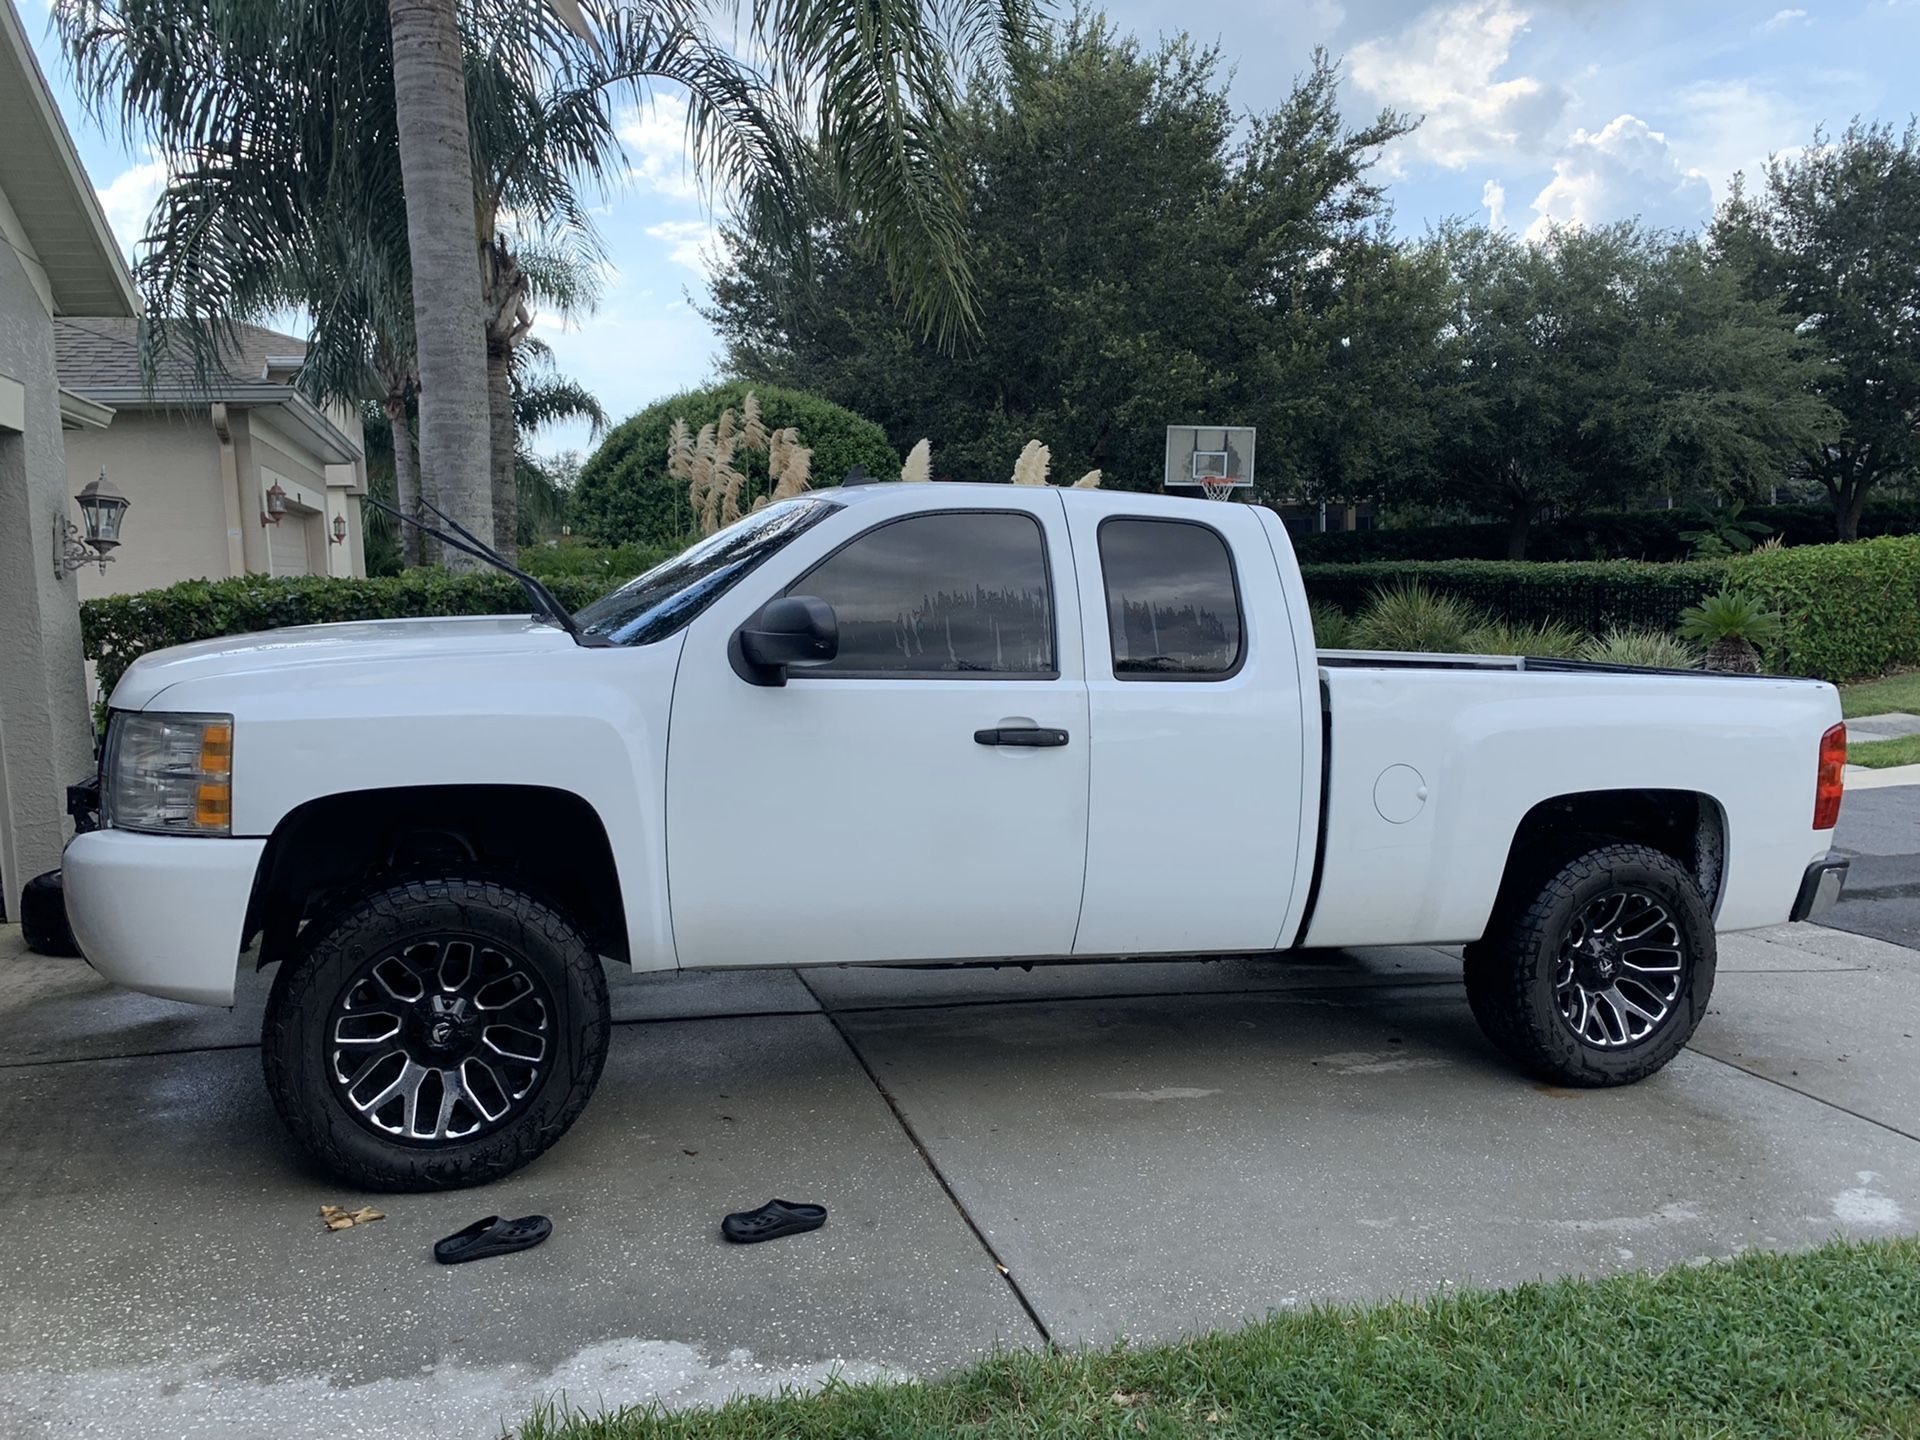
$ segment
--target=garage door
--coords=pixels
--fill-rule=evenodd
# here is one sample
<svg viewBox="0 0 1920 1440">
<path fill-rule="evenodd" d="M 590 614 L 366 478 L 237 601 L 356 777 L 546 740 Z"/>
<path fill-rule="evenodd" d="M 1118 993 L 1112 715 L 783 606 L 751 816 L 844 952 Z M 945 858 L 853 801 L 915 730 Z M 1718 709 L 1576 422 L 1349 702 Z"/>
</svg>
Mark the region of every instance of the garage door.
<svg viewBox="0 0 1920 1440">
<path fill-rule="evenodd" d="M 301 576 L 309 573 L 307 535 L 311 516 L 291 511 L 281 517 L 279 523 L 268 527 L 270 550 L 270 573 L 276 576 Z"/>
</svg>

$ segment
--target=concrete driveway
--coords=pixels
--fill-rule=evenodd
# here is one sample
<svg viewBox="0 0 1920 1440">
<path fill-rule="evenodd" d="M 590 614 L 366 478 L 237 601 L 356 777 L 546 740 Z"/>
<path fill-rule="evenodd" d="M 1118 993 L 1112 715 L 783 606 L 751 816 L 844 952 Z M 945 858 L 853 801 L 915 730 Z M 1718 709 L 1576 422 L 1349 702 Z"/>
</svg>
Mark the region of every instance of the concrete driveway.
<svg viewBox="0 0 1920 1440">
<path fill-rule="evenodd" d="M 840 1374 L 927 1373 L 1004 1345 L 1157 1337 L 1232 1323 L 1320 1298 L 1366 1298 L 1572 1272 L 1594 1274 L 1916 1228 L 1920 1214 L 1920 953 L 1869 935 L 1796 925 L 1724 940 L 1715 1004 L 1691 1051 L 1653 1080 L 1620 1092 L 1567 1092 L 1519 1079 L 1494 1058 L 1467 1015 L 1455 956 L 1432 950 L 1367 950 L 1308 958 L 966 971 L 847 970 L 614 978 L 619 1027 L 602 1089 L 573 1134 L 531 1169 L 483 1191 L 431 1196 L 360 1196 L 304 1170 L 282 1137 L 258 1076 L 258 979 L 233 1012 L 211 1012 L 109 990 L 81 964 L 27 957 L 9 928 L 0 941 L 0 1435 L 490 1436 L 538 1404 L 686 1403 Z M 432 1239 L 490 1212 L 552 1215 L 554 1239 L 522 1257 L 445 1270 L 430 1261 Z M 776 1196 L 827 1203 L 832 1219 L 818 1235 L 736 1250 L 717 1239 L 719 1215 Z M 315 1213 L 322 1202 L 378 1204 L 387 1220 L 329 1235 Z M 1920 790 L 1878 791 L 1906 809 L 1854 837 L 1891 853 Z"/>
</svg>

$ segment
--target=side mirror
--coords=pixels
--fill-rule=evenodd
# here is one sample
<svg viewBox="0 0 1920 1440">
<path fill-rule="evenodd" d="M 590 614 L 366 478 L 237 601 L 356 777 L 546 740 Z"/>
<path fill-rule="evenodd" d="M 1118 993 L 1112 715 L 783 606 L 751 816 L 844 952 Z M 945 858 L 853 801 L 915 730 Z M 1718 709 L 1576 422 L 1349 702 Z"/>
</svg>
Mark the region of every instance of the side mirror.
<svg viewBox="0 0 1920 1440">
<path fill-rule="evenodd" d="M 735 633 L 729 648 L 733 669 L 751 684 L 770 686 L 784 686 L 788 667 L 825 664 L 835 658 L 838 648 L 837 619 L 831 606 L 820 598 L 788 595 L 771 601 Z"/>
</svg>

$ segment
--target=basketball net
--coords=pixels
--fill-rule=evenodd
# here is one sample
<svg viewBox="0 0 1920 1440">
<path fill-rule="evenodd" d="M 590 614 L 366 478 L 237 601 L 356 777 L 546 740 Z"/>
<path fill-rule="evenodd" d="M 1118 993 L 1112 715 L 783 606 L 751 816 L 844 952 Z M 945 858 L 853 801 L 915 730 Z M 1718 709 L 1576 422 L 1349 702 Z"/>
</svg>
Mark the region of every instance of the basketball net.
<svg viewBox="0 0 1920 1440">
<path fill-rule="evenodd" d="M 1236 486 L 1229 477 L 1222 477 L 1217 480 L 1203 478 L 1201 487 L 1206 498 L 1210 500 L 1221 501 L 1227 500 Z"/>
</svg>

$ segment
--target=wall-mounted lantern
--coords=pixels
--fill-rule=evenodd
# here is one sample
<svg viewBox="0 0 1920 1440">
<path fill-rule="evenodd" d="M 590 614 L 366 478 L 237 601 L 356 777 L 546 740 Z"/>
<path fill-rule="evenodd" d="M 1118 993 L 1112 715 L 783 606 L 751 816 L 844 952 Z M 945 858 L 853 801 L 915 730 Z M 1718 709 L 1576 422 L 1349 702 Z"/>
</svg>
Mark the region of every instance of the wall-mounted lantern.
<svg viewBox="0 0 1920 1440">
<path fill-rule="evenodd" d="M 265 507 L 261 516 L 261 525 L 277 525 L 287 510 L 286 499 L 286 492 L 276 479 L 265 492 Z"/>
<path fill-rule="evenodd" d="M 348 525 L 344 516 L 336 516 L 332 522 L 331 529 L 331 543 L 337 544 L 344 543 L 347 535 Z"/>
<path fill-rule="evenodd" d="M 73 573 L 88 563 L 96 563 L 102 574 L 114 557 L 109 553 L 120 544 L 121 525 L 130 501 L 107 480 L 104 468 L 97 479 L 88 483 L 75 497 L 83 514 L 83 527 L 76 527 L 66 514 L 56 514 L 54 524 L 54 558 L 56 566 L 63 574 Z"/>
</svg>

